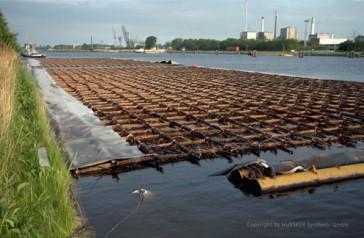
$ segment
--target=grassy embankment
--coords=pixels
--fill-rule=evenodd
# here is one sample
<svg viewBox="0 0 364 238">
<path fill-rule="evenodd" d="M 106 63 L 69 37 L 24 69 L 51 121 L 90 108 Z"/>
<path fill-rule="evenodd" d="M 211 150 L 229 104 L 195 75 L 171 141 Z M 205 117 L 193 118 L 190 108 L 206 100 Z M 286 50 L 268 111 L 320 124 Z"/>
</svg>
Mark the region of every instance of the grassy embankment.
<svg viewBox="0 0 364 238">
<path fill-rule="evenodd" d="M 0 238 L 11 237 L 69 237 L 74 228 L 75 220 L 74 202 L 71 197 L 71 178 L 62 158 L 62 153 L 56 142 L 51 135 L 44 106 L 35 84 L 27 70 L 21 66 L 15 52 L 4 46 L 0 46 L 0 167 Z M 51 167 L 40 167 L 38 160 L 38 150 L 41 146 L 46 148 L 50 162 Z"/>
</svg>

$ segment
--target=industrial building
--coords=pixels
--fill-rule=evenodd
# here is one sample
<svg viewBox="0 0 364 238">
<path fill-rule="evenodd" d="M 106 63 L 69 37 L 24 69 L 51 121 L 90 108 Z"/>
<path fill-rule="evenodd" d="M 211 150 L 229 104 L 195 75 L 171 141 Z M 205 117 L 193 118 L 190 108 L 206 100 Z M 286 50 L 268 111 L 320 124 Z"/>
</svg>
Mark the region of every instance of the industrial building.
<svg viewBox="0 0 364 238">
<path fill-rule="evenodd" d="M 257 37 L 257 39 L 272 40 L 274 39 L 274 33 L 272 32 L 258 32 Z"/>
<path fill-rule="evenodd" d="M 273 40 L 274 39 L 274 35 L 273 32 L 265 32 L 265 20 L 263 16 L 261 18 L 261 31 L 257 33 L 257 39 L 269 40 Z"/>
<path fill-rule="evenodd" d="M 279 13 L 275 12 L 275 24 L 274 33 L 272 32 L 266 32 L 265 29 L 265 20 L 263 16 L 261 18 L 261 29 L 258 33 L 254 31 L 248 31 L 248 0 L 245 0 L 244 15 L 244 29 L 245 30 L 240 33 L 240 38 L 244 40 L 254 40 L 258 39 L 271 40 L 275 39 L 277 34 L 278 20 L 278 14 Z"/>
<path fill-rule="evenodd" d="M 338 45 L 346 41 L 348 39 L 344 38 L 336 38 L 335 39 L 334 34 L 328 33 L 314 33 L 316 34 L 312 34 L 309 36 L 309 40 L 312 44 L 321 45 L 329 45 L 327 46 L 334 45 Z"/>
<path fill-rule="evenodd" d="M 241 36 L 240 34 L 241 39 L 248 40 L 252 39 L 253 40 L 257 39 L 257 34 L 256 32 L 248 31 L 245 31 L 241 32 Z"/>
<path fill-rule="evenodd" d="M 304 20 L 305 24 L 305 30 L 304 35 L 305 47 L 307 44 L 307 39 L 311 44 L 320 45 L 335 46 L 341 43 L 346 41 L 348 39 L 342 38 L 335 38 L 333 34 L 329 33 L 316 33 L 316 17 L 311 17 L 311 19 Z M 244 15 L 244 30 L 240 34 L 240 38 L 244 40 L 254 40 L 258 39 L 263 40 L 272 40 L 278 38 L 278 11 L 275 12 L 274 25 L 274 32 L 265 32 L 265 19 L 262 15 L 261 20 L 261 28 L 259 32 L 251 31 L 248 30 L 248 0 L 245 0 Z M 299 35 L 298 28 L 294 26 L 288 26 L 280 29 L 280 39 L 289 40 L 287 39 L 299 40 Z M 311 23 L 309 35 L 307 34 L 308 26 L 309 21 Z"/>
<path fill-rule="evenodd" d="M 348 39 L 344 38 L 336 38 L 335 39 L 334 34 L 328 33 L 315 33 L 316 22 L 315 17 L 312 17 L 311 20 L 311 31 L 309 36 L 309 40 L 311 43 L 312 44 L 318 45 L 335 46 L 340 44 L 346 41 Z"/>
<path fill-rule="evenodd" d="M 281 28 L 280 33 L 280 38 L 283 39 L 293 39 L 297 40 L 298 38 L 298 31 L 297 27 L 287 26 L 289 27 Z"/>
</svg>

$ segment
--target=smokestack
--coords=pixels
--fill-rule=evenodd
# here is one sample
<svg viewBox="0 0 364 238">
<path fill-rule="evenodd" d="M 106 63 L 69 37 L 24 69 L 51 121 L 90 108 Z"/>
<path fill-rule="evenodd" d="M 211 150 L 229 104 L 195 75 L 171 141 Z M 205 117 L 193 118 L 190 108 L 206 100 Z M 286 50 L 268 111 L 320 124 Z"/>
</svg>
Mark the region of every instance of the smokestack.
<svg viewBox="0 0 364 238">
<path fill-rule="evenodd" d="M 274 38 L 277 38 L 278 22 L 278 14 L 276 10 L 275 14 L 275 18 L 274 33 Z"/>
<path fill-rule="evenodd" d="M 248 0 L 245 0 L 245 22 L 244 31 L 247 32 L 248 30 Z"/>
<path fill-rule="evenodd" d="M 264 32 L 265 28 L 264 30 L 265 27 L 264 26 L 265 21 L 264 23 L 264 18 L 262 15 L 261 20 L 261 32 Z"/>
<path fill-rule="evenodd" d="M 311 20 L 307 19 L 305 21 L 304 19 L 305 25 L 304 40 L 304 45 L 306 48 L 307 44 L 307 39 L 308 41 L 307 36 L 308 24 L 310 21 Z"/>
<path fill-rule="evenodd" d="M 311 35 L 315 34 L 315 17 L 312 17 L 311 20 Z"/>
</svg>

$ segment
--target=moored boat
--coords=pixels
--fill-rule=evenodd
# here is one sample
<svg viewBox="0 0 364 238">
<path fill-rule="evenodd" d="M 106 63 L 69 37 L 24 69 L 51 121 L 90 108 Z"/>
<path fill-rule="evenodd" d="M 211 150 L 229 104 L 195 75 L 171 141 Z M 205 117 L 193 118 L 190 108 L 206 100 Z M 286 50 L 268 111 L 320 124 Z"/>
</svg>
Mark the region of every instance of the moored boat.
<svg viewBox="0 0 364 238">
<path fill-rule="evenodd" d="M 140 48 L 140 49 L 135 50 L 135 53 L 144 53 L 144 48 Z"/>
<path fill-rule="evenodd" d="M 144 49 L 144 53 L 147 54 L 157 54 L 164 53 L 167 51 L 164 49 L 153 48 L 151 49 Z"/>
<path fill-rule="evenodd" d="M 46 55 L 41 53 L 37 52 L 31 43 L 26 43 L 24 47 L 25 49 L 25 51 L 21 52 L 21 56 L 31 58 L 42 58 L 46 57 Z"/>
</svg>

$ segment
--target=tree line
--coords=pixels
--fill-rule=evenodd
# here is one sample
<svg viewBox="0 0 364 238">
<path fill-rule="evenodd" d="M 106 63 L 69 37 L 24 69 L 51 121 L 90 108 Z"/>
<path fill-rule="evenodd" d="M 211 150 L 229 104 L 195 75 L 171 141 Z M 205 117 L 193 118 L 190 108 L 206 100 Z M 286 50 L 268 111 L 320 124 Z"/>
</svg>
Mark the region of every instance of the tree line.
<svg viewBox="0 0 364 238">
<path fill-rule="evenodd" d="M 238 47 L 242 50 L 250 51 L 248 50 L 270 51 L 295 50 L 304 50 L 304 43 L 305 42 L 291 39 L 285 40 L 280 39 L 268 40 L 261 39 L 253 40 L 247 40 L 232 38 L 228 38 L 224 40 L 206 39 L 189 39 L 175 38 L 175 39 L 165 44 L 165 47 L 170 47 L 174 50 L 180 50 L 184 49 L 188 51 L 215 51 L 217 50 L 222 51 L 229 50 L 233 50 Z M 317 46 L 309 44 L 306 49 L 325 49 L 325 46 Z"/>
<path fill-rule="evenodd" d="M 364 35 L 360 35 L 355 37 L 354 41 L 350 40 L 344 42 L 339 45 L 338 50 L 347 52 L 350 51 L 364 51 Z"/>
</svg>

